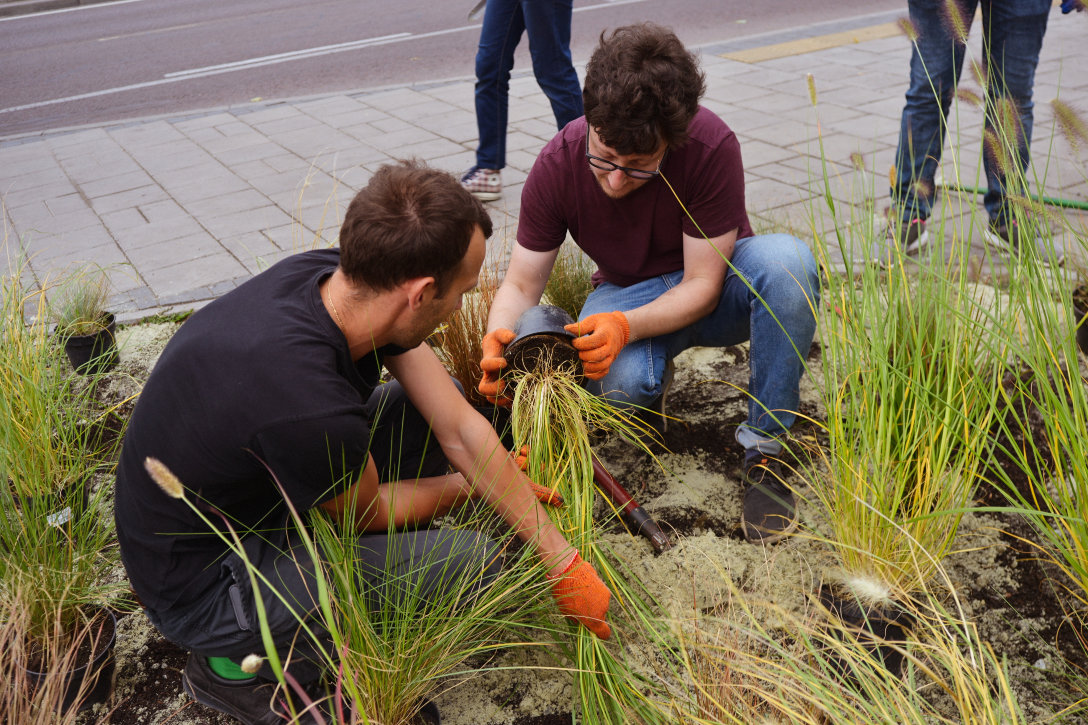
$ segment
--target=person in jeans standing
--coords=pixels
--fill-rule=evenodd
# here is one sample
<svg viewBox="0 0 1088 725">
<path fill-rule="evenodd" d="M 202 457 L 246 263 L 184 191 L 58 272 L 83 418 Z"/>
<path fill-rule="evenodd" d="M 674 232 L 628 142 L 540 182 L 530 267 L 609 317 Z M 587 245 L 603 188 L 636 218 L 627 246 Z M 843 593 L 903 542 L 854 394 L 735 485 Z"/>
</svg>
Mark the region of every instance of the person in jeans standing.
<svg viewBox="0 0 1088 725">
<path fill-rule="evenodd" d="M 723 347 L 751 340 L 748 418 L 735 435 L 745 452 L 742 474 L 745 484 L 742 526 L 750 542 L 773 543 L 792 531 L 798 520 L 794 493 L 785 479 L 780 455 L 799 406 L 799 382 L 814 333 L 819 294 L 816 264 L 806 244 L 788 234 L 754 235 L 745 209 L 743 168 L 738 138 L 720 118 L 699 104 L 706 83 L 696 58 L 671 31 L 650 23 L 619 28 L 601 41 L 587 65 L 584 95 L 586 116 L 567 125 L 540 153 L 523 187 L 517 239 L 506 274 L 491 307 L 483 347 L 481 393 L 496 401 L 503 399 L 503 348 L 513 340 L 511 329 L 525 310 L 538 303 L 567 232 L 599 268 L 578 322 L 568 327 L 585 368 L 588 389 L 618 406 L 639 406 L 645 421 L 659 428 L 674 355 L 693 346 Z"/>
<path fill-rule="evenodd" d="M 464 187 L 482 201 L 495 201 L 502 197 L 501 169 L 505 167 L 510 74 L 514 64 L 514 54 L 523 34 L 528 33 L 534 76 L 549 100 L 559 129 L 582 114 L 583 106 L 579 81 L 571 59 L 570 44 L 573 0 L 487 0 L 476 61 L 475 103 L 479 140 L 475 165 L 463 174 L 461 181 Z"/>
<path fill-rule="evenodd" d="M 963 67 L 967 37 L 977 8 L 981 7 L 986 100 L 983 162 L 987 183 L 984 205 L 990 220 L 985 235 L 988 244 L 1002 252 L 1036 254 L 1041 262 L 1051 262 L 1051 253 L 1038 237 L 1040 229 L 1020 227 L 1026 216 L 1011 213 L 1009 194 L 1015 195 L 1028 167 L 1033 118 L 1033 84 L 1051 4 L 1051 0 L 908 0 L 909 16 L 916 36 L 910 62 L 910 80 L 901 121 L 891 195 L 893 205 L 886 233 L 875 241 L 869 258 L 880 266 L 889 267 L 902 255 L 915 255 L 930 241 L 926 225 L 935 198 L 935 176 L 945 140 L 947 117 Z M 1069 12 L 1074 6 L 1068 0 L 1062 11 Z M 1060 254 L 1052 260 L 1061 263 Z"/>
</svg>

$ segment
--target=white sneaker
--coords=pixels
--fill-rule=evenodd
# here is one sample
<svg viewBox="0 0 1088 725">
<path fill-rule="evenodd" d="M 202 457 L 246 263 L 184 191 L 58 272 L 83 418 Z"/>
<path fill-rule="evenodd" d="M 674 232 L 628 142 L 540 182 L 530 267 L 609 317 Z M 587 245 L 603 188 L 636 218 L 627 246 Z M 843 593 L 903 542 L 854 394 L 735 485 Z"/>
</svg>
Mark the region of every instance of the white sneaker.
<svg viewBox="0 0 1088 725">
<path fill-rule="evenodd" d="M 985 241 L 994 249 L 1003 253 L 1014 255 L 1021 254 L 1031 255 L 1041 263 L 1047 265 L 1062 266 L 1064 262 L 1064 252 L 1056 243 L 1052 249 L 1030 227 L 1025 230 L 1014 219 L 1010 224 L 990 225 L 985 232 Z"/>
</svg>

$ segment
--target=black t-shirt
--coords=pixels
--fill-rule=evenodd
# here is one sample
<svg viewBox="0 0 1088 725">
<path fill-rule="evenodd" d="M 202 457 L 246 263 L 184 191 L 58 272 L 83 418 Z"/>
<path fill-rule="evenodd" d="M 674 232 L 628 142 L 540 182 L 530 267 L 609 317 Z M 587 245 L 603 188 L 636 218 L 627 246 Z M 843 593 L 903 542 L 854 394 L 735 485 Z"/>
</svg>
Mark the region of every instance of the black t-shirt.
<svg viewBox="0 0 1088 725">
<path fill-rule="evenodd" d="M 147 475 L 143 462 L 148 455 L 162 460 L 186 486 L 190 499 L 203 500 L 228 517 L 236 531 L 283 532 L 288 513 L 276 481 L 300 512 L 330 499 L 356 481 L 367 462 L 370 425 L 363 407 L 378 381 L 383 356 L 404 352 L 388 346 L 353 363 L 346 340 L 323 306 L 318 285 L 336 269 L 340 251 L 328 249 L 300 253 L 284 260 L 192 315 L 171 339 L 145 385 L 129 423 L 117 472 L 115 515 L 122 557 L 132 585 L 144 604 L 155 611 L 192 602 L 219 577 L 216 563 L 227 547 L 183 502 L 167 497 Z M 222 522 L 214 513 L 211 517 L 221 529 Z"/>
</svg>

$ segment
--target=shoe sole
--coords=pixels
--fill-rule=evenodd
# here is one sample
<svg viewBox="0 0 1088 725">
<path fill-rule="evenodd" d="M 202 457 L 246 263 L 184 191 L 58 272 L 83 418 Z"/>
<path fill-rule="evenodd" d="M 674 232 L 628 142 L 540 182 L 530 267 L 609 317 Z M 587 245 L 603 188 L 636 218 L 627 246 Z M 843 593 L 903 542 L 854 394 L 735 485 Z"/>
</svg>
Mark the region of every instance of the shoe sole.
<svg viewBox="0 0 1088 725">
<path fill-rule="evenodd" d="M 797 529 L 799 522 L 799 516 L 795 516 L 791 521 L 788 527 L 775 534 L 766 536 L 757 536 L 757 538 L 753 538 L 749 536 L 749 527 L 742 512 L 741 523 L 742 528 L 746 540 L 750 543 L 767 545 L 776 543 L 786 538 L 790 535 Z M 752 527 L 754 531 L 756 527 Z"/>
<path fill-rule="evenodd" d="M 492 201 L 496 201 L 502 198 L 502 192 L 482 192 L 470 191 L 471 194 L 478 199 L 485 202 Z"/>
</svg>

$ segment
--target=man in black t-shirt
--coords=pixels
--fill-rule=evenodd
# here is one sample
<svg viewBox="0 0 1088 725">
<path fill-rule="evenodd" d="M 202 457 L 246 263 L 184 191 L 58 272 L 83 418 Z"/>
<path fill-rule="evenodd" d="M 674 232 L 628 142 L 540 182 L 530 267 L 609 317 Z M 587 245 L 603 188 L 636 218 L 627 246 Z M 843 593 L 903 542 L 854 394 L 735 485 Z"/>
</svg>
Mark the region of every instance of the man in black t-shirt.
<svg viewBox="0 0 1088 725">
<path fill-rule="evenodd" d="M 545 563 L 561 611 L 607 639 L 608 589 L 550 522 L 540 503 L 551 493 L 525 478 L 486 420 L 470 407 L 424 340 L 476 284 L 492 227 L 486 211 L 451 175 L 409 163 L 381 168 L 347 208 L 338 248 L 306 252 L 288 258 L 195 313 L 170 341 L 144 388 L 126 434 L 117 476 L 115 515 L 123 562 L 149 618 L 166 637 L 191 651 L 182 684 L 195 699 L 249 723 L 279 722 L 280 714 L 271 710 L 268 671 L 252 678 L 238 666 L 245 654 L 264 652 L 246 560 L 259 569 L 274 591 L 262 591 L 267 623 L 283 656 L 292 649 L 291 673 L 300 681 L 315 680 L 320 671 L 304 657 L 307 647 L 294 611 L 313 611 L 315 582 L 310 558 L 291 532 L 285 496 L 300 513 L 317 507 L 336 517 L 351 516 L 359 533 L 360 574 L 377 590 L 409 571 L 421 578 L 423 592 L 442 587 L 453 569 L 487 582 L 497 573 L 496 546 L 481 536 L 424 527 L 429 520 L 474 497 L 488 502 Z M 158 489 L 145 468 L 148 458 L 160 459 L 198 500 L 222 513 L 244 537 L 245 558 L 232 551 L 194 512 Z M 391 528 L 422 527 L 397 534 L 412 560 L 390 565 Z M 378 385 L 383 365 L 396 381 Z"/>
</svg>

